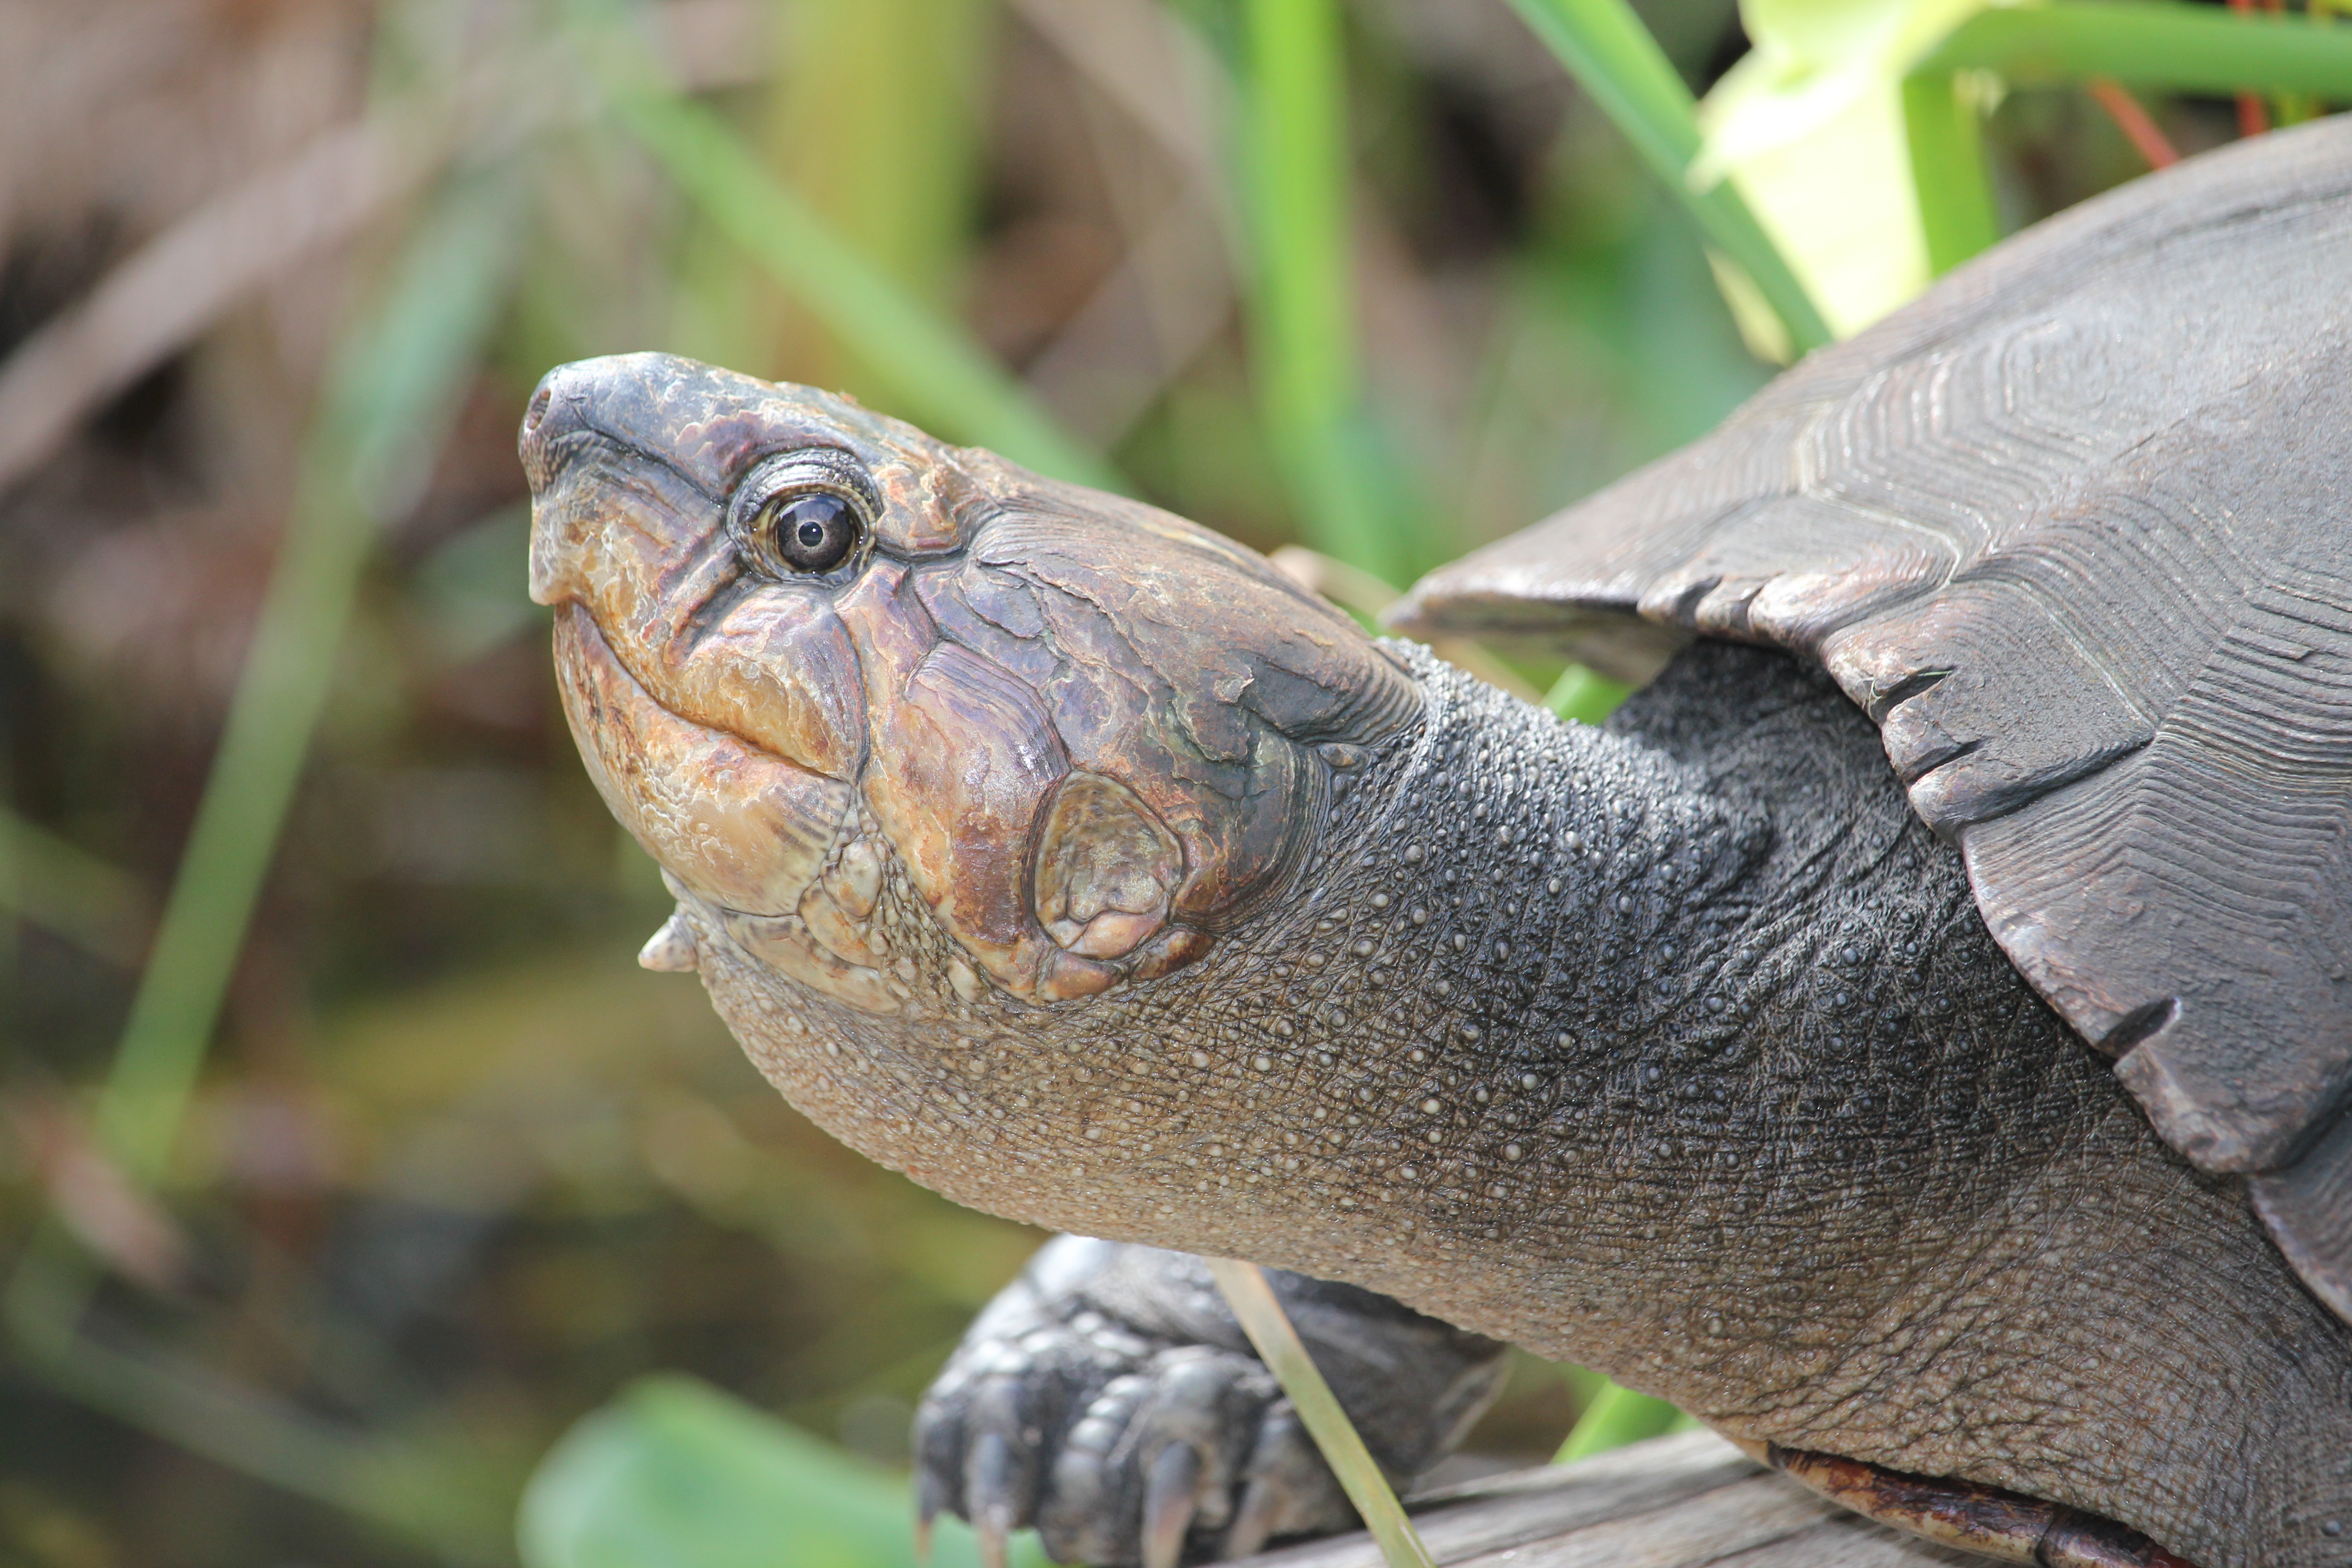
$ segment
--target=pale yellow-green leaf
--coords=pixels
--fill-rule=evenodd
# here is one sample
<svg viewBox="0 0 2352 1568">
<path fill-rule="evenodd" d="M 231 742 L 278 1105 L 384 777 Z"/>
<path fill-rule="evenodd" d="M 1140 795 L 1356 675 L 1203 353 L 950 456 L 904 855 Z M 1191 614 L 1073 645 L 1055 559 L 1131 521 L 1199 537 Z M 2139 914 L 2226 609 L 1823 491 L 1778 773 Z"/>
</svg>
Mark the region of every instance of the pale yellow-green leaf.
<svg viewBox="0 0 2352 1568">
<path fill-rule="evenodd" d="M 1700 109 L 1705 142 L 1693 170 L 1694 179 L 1709 184 L 1758 154 L 1811 137 L 1874 89 L 1896 80 L 1957 26 L 1993 0 L 1741 0 L 1742 21 L 1754 47 L 1712 89 Z"/>
<path fill-rule="evenodd" d="M 1849 336 L 1920 292 L 1930 275 L 1902 120 L 1899 83 L 1893 79 L 1854 97 L 1811 134 L 1748 157 L 1731 174 L 1735 184 L 1820 307 L 1837 337 Z"/>
<path fill-rule="evenodd" d="M 1853 332 L 1916 294 L 1929 277 L 1901 110 L 1900 84 L 1905 74 L 1958 24 L 1997 0 L 1742 0 L 1742 17 L 1754 47 L 1711 90 L 1699 110 L 1705 140 L 1690 175 L 1699 184 L 1731 178 L 1841 336 Z"/>
</svg>

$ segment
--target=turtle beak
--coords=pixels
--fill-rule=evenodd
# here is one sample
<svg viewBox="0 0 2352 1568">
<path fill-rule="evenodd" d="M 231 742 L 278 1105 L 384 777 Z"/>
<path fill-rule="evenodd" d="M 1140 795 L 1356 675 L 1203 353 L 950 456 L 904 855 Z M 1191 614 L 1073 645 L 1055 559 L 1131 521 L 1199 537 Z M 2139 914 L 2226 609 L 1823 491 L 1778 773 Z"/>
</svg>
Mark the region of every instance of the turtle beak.
<svg viewBox="0 0 2352 1568">
<path fill-rule="evenodd" d="M 594 394 L 595 368 L 602 361 L 562 365 L 542 377 L 528 403 L 518 439 L 518 453 L 534 498 L 551 486 L 565 464 L 583 448 L 585 437 L 595 429 L 591 411 L 596 400 Z"/>
<path fill-rule="evenodd" d="M 608 524 L 623 513 L 643 539 L 625 550 L 647 566 L 670 570 L 716 540 L 727 489 L 768 431 L 772 390 L 757 381 L 674 356 L 650 353 L 604 357 L 562 365 L 543 378 L 528 405 L 519 440 L 519 455 L 532 490 L 536 521 L 531 558 L 531 594 L 542 605 L 578 599 L 601 611 L 596 596 L 610 594 L 614 552 L 624 547 Z"/>
<path fill-rule="evenodd" d="M 715 903 L 757 914 L 788 913 L 847 805 L 865 724 L 855 650 L 823 592 L 749 579 L 724 528 L 725 498 L 733 478 L 762 447 L 794 437 L 793 407 L 768 384 L 670 355 L 641 354 L 579 362 L 551 372 L 532 395 L 519 446 L 534 493 L 530 577 L 534 599 L 558 608 L 556 654 L 568 712 L 592 771 L 618 816 L 664 864 Z"/>
<path fill-rule="evenodd" d="M 782 388 L 672 355 L 635 354 L 580 362 L 553 370 L 533 394 L 519 446 L 534 492 L 530 588 L 538 603 L 583 608 L 614 657 L 651 700 L 690 723 L 732 733 L 802 769 L 840 780 L 853 773 L 864 726 L 856 657 L 824 593 L 814 587 L 751 578 L 725 530 L 725 501 L 738 476 L 765 450 L 803 440 L 811 416 Z"/>
<path fill-rule="evenodd" d="M 779 409 L 778 388 L 752 378 L 675 355 L 649 353 L 600 357 L 560 365 L 542 378 L 528 405 L 519 437 L 519 454 L 536 497 L 552 488 L 581 453 L 600 444 L 660 459 L 709 498 L 721 497 L 750 453 L 777 437 L 779 424 L 791 425 L 790 409 Z"/>
</svg>

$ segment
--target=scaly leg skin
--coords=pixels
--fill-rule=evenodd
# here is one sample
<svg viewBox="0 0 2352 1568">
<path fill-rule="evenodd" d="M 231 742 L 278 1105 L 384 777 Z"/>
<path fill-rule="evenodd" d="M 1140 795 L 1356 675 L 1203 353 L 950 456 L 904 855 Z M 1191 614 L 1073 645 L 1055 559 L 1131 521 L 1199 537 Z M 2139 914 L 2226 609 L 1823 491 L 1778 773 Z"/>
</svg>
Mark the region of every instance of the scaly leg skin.
<svg viewBox="0 0 2352 1568">
<path fill-rule="evenodd" d="M 1002 1563 L 1008 1532 L 1033 1524 L 1057 1562 L 1158 1568 L 1249 1555 L 1272 1538 L 1348 1528 L 1351 1508 L 1196 1256 L 1065 1235 L 1049 1243 L 981 1315 L 923 1400 L 915 1422 L 918 1486 L 924 1527 L 942 1509 L 972 1521 L 991 1568 Z M 1449 1453 L 1501 1387 L 1505 1348 L 1359 1289 L 1269 1270 L 1276 1293 L 1384 1470 L 1402 1483 Z"/>
</svg>

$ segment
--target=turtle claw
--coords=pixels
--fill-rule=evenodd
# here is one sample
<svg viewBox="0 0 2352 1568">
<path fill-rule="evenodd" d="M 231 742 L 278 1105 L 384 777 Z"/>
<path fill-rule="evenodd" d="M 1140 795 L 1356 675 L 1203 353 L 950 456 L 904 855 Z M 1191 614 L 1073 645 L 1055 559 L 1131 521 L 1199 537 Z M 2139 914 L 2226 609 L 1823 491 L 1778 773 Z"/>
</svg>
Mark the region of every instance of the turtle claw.
<svg viewBox="0 0 2352 1568">
<path fill-rule="evenodd" d="M 1252 1477 L 1222 1545 L 1221 1557 L 1230 1560 L 1252 1556 L 1262 1550 L 1272 1532 L 1272 1528 L 1280 1508 L 1281 1500 L 1273 1484 L 1264 1477 Z"/>
<path fill-rule="evenodd" d="M 1245 1488 L 1223 1546 L 1223 1556 L 1234 1559 L 1256 1553 L 1272 1536 L 1328 1527 L 1331 1519 L 1352 1520 L 1353 1510 L 1286 1398 L 1266 1408 L 1247 1467 Z"/>
<path fill-rule="evenodd" d="M 1199 1454 L 1186 1442 L 1171 1442 L 1162 1448 L 1150 1465 L 1142 1513 L 1142 1568 L 1178 1568 L 1186 1535 L 1197 1509 L 1197 1490 L 1202 1468 Z"/>
<path fill-rule="evenodd" d="M 972 1446 L 967 1460 L 965 1496 L 970 1520 L 977 1535 L 982 1568 L 1005 1568 L 1009 1534 L 1021 1521 L 1022 1509 L 1015 1491 L 1020 1467 L 1009 1441 L 1002 1431 L 984 1430 Z"/>
<path fill-rule="evenodd" d="M 936 1519 L 946 1504 L 945 1489 L 939 1478 L 929 1469 L 919 1469 L 917 1476 L 917 1510 L 914 1530 L 913 1554 L 917 1568 L 929 1568 Z"/>
</svg>

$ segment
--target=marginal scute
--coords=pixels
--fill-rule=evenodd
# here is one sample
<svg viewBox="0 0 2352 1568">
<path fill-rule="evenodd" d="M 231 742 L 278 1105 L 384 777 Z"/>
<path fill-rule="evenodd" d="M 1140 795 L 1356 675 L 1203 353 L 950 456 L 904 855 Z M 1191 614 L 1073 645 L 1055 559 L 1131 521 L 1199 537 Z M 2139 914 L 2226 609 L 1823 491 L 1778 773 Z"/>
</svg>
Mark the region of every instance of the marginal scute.
<svg viewBox="0 0 2352 1568">
<path fill-rule="evenodd" d="M 2352 424 L 2352 308 L 2340 281 L 2352 245 L 2352 124 L 2338 119 L 2245 142 L 2088 202 L 1956 270 L 1916 303 L 1785 374 L 1709 437 L 1540 525 L 1431 575 L 1401 607 L 1403 622 L 1430 631 L 1554 633 L 1577 650 L 1604 643 L 1638 614 L 1663 629 L 1770 642 L 1819 660 L 1875 719 L 1918 814 L 1961 846 L 1987 923 L 2022 972 L 2086 1040 L 2105 1041 L 2127 1018 L 2164 1016 L 2118 1067 L 2168 1142 L 2208 1171 L 2271 1172 L 2280 1194 L 2270 1212 L 2290 1258 L 2316 1258 L 2352 1215 L 2352 1184 L 2303 1180 L 2294 1167 L 2352 1100 L 2352 522 L 2342 441 Z"/>
<path fill-rule="evenodd" d="M 1913 1476 L 1843 1457 L 1791 1449 L 1777 1445 L 1763 1446 L 1767 1463 L 1848 1508 L 1933 1542 L 2005 1562 L 2042 1564 L 2047 1568 L 2193 1568 L 2188 1562 L 2125 1525 L 2044 1500 L 1969 1482 Z"/>
<path fill-rule="evenodd" d="M 2340 1118 L 2321 1142 L 2280 1175 L 2257 1177 L 2249 1184 L 2255 1209 L 2301 1277 L 2336 1314 L 2352 1321 L 2352 1118 Z"/>
</svg>

